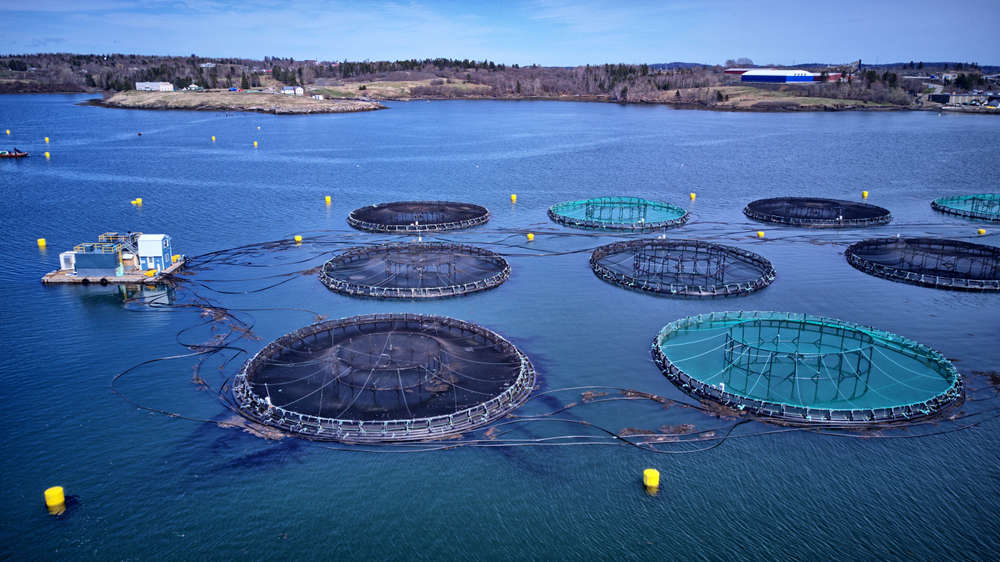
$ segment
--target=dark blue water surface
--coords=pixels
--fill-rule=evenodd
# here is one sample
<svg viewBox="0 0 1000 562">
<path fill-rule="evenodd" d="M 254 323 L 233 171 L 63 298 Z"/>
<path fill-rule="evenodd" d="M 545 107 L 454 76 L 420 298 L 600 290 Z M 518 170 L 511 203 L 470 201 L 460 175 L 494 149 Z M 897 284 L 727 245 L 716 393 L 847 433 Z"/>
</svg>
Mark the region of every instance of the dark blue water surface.
<svg viewBox="0 0 1000 562">
<path fill-rule="evenodd" d="M 727 560 L 986 560 L 1000 552 L 1000 402 L 984 373 L 1000 370 L 1000 296 L 940 291 L 872 278 L 848 266 L 844 247 L 866 237 L 928 235 L 1000 245 L 1000 227 L 938 214 L 929 205 L 935 197 L 996 191 L 1000 185 L 1000 120 L 986 116 L 891 113 L 744 114 L 582 103 L 465 101 L 393 103 L 389 110 L 353 115 L 286 116 L 118 110 L 76 105 L 87 96 L 0 96 L 0 143 L 32 152 L 28 159 L 0 161 L 0 257 L 4 453 L 0 459 L 0 558 L 15 560 L 522 560 Z M 471 446 L 416 453 L 389 447 L 353 451 L 290 438 L 271 442 L 217 423 L 234 417 L 218 398 L 217 388 L 247 357 L 232 348 L 200 363 L 188 346 L 226 337 L 232 323 L 213 325 L 194 304 L 210 302 L 228 309 L 255 337 L 224 340 L 251 353 L 282 334 L 317 320 L 377 312 L 437 313 L 485 325 L 515 342 L 535 363 L 543 396 L 518 413 L 537 417 L 577 403 L 546 421 L 507 425 L 502 447 Z M 582 403 L 580 386 L 629 388 L 692 404 L 660 374 L 647 352 L 655 334 L 668 321 L 718 310 L 779 310 L 827 316 L 903 335 L 949 356 L 976 391 L 934 424 L 880 432 L 818 433 L 717 417 L 697 410 L 640 399 Z M 359 233 L 344 222 L 351 209 L 377 202 L 416 199 L 467 201 L 489 207 L 493 219 L 481 228 L 427 239 L 475 243 L 508 256 L 513 277 L 498 289 L 455 299 L 419 302 L 364 301 L 329 292 L 309 271 L 346 246 L 405 239 Z M 691 212 L 691 222 L 667 234 L 741 246 L 771 260 L 779 274 L 771 287 L 739 299 L 678 300 L 627 291 L 596 278 L 586 264 L 591 248 L 622 238 L 562 228 L 546 219 L 548 205 L 613 194 L 680 204 Z M 58 266 L 58 254 L 109 230 L 171 234 L 175 253 L 193 256 L 245 246 L 250 249 L 203 259 L 171 293 L 148 292 L 171 307 L 123 304 L 118 287 L 42 286 L 40 277 Z M 754 198 L 815 195 L 860 201 L 863 192 L 895 216 L 888 226 L 830 231 L 787 228 L 751 222 L 740 211 Z M 730 439 L 658 445 L 661 455 L 630 446 L 603 433 L 681 424 Z M 42 491 L 60 484 L 72 500 L 65 515 L 48 515 Z M 659 468 L 663 482 L 654 497 L 640 485 L 643 468 Z"/>
</svg>

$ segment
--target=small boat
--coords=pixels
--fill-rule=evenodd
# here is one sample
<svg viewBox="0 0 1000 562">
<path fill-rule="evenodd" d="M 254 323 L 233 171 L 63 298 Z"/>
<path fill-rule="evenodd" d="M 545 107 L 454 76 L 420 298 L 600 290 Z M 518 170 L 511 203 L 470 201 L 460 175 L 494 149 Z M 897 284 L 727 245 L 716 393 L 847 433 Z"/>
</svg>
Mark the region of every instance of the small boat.
<svg viewBox="0 0 1000 562">
<path fill-rule="evenodd" d="M 0 158 L 19 158 L 28 156 L 28 152 L 22 152 L 15 148 L 13 152 L 8 151 L 4 150 L 0 150 Z"/>
</svg>

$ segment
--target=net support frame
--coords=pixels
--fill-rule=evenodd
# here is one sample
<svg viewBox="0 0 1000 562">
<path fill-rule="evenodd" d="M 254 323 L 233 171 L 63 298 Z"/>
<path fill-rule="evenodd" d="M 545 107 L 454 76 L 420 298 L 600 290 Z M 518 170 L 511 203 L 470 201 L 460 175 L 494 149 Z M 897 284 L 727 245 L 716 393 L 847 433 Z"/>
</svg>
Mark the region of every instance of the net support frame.
<svg viewBox="0 0 1000 562">
<path fill-rule="evenodd" d="M 592 230 L 601 230 L 631 232 L 646 232 L 674 228 L 684 225 L 689 219 L 689 213 L 681 207 L 667 203 L 647 200 L 635 197 L 619 197 L 603 197 L 559 203 L 550 207 L 547 212 L 550 219 L 555 222 L 569 227 Z M 647 221 L 646 218 L 653 211 L 663 211 L 680 215 L 675 218 L 659 221 Z M 574 218 L 561 213 L 571 209 L 576 210 L 583 209 L 585 218 Z"/>
<path fill-rule="evenodd" d="M 933 200 L 931 204 L 933 209 L 943 213 L 950 214 L 967 218 L 992 222 L 1000 222 L 1000 194 L 983 194 L 943 197 Z M 969 209 L 958 208 L 956 204 L 969 202 Z"/>
<path fill-rule="evenodd" d="M 863 227 L 887 224 L 892 221 L 892 214 L 886 209 L 878 206 L 865 203 L 823 198 L 801 197 L 781 197 L 756 200 L 748 204 L 743 211 L 746 216 L 756 221 L 800 227 L 827 228 Z M 871 215 L 869 216 L 853 218 L 844 216 L 849 209 Z"/>
<path fill-rule="evenodd" d="M 1000 292 L 1000 248 L 950 239 L 914 238 L 905 239 L 894 237 L 859 241 L 848 247 L 843 254 L 850 265 L 867 274 L 898 282 L 939 289 L 973 292 Z M 983 277 L 992 275 L 992 279 L 976 279 L 964 277 L 939 275 L 935 273 L 949 270 L 958 271 L 960 267 L 959 259 L 943 254 L 950 249 L 958 249 L 965 253 L 970 270 L 977 263 Z M 887 249 L 901 246 L 906 246 L 899 251 L 900 259 L 895 266 L 878 263 L 865 257 L 863 251 L 871 249 Z"/>
<path fill-rule="evenodd" d="M 396 202 L 381 203 L 359 208 L 351 212 L 347 219 L 349 225 L 359 230 L 377 233 L 421 233 L 449 231 L 470 228 L 484 224 L 490 220 L 490 212 L 484 207 L 475 204 L 446 201 L 400 201 Z M 367 221 L 359 217 L 367 211 L 372 211 L 386 208 L 395 222 L 406 221 L 406 224 L 390 224 Z M 474 217 L 456 221 L 448 221 L 440 207 L 468 207 L 477 213 Z M 407 205 L 422 205 L 435 208 L 431 208 L 417 213 L 406 211 L 392 210 L 393 205 L 399 207 Z M 426 217 L 440 222 L 420 222 Z"/>
</svg>

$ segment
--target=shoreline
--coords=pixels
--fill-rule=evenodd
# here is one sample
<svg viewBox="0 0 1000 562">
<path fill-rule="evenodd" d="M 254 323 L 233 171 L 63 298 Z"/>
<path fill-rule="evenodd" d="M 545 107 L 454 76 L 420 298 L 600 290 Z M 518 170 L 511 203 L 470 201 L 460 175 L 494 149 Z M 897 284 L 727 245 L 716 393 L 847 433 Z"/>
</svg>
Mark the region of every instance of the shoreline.
<svg viewBox="0 0 1000 562">
<path fill-rule="evenodd" d="M 207 92 L 144 92 L 129 91 L 116 93 L 104 99 L 91 99 L 78 104 L 117 109 L 132 109 L 247 112 L 283 115 L 350 113 L 388 109 L 382 102 L 446 101 L 467 100 L 580 102 L 632 105 L 664 105 L 679 110 L 683 109 L 745 113 L 850 112 L 918 111 L 1000 115 L 1000 110 L 978 107 L 949 106 L 928 102 L 906 106 L 902 106 L 826 98 L 772 97 L 740 106 L 740 100 L 732 102 L 708 102 L 692 100 L 619 100 L 603 96 L 583 95 L 536 96 L 430 95 L 367 98 L 341 98 L 318 100 L 308 97 L 272 93 L 215 91 Z"/>
</svg>

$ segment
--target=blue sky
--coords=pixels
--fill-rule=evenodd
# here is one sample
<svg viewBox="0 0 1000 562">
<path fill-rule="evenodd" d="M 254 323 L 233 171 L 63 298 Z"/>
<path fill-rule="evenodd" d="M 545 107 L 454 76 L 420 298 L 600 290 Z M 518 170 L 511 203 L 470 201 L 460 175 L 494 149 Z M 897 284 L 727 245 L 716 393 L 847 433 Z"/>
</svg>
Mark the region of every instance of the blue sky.
<svg viewBox="0 0 1000 562">
<path fill-rule="evenodd" d="M 0 2 L 0 53 L 71 52 L 261 58 L 266 55 L 321 60 L 387 60 L 442 57 L 493 61 L 508 64 L 565 66 L 611 63 L 699 62 L 713 64 L 748 56 L 757 64 L 838 63 L 862 58 L 864 62 L 951 61 L 1000 65 L 1000 0 L 886 2 L 850 0 L 835 2 L 665 0 L 657 2 L 610 0 L 515 0 L 510 2 L 282 0 L 9 0 Z"/>
</svg>

